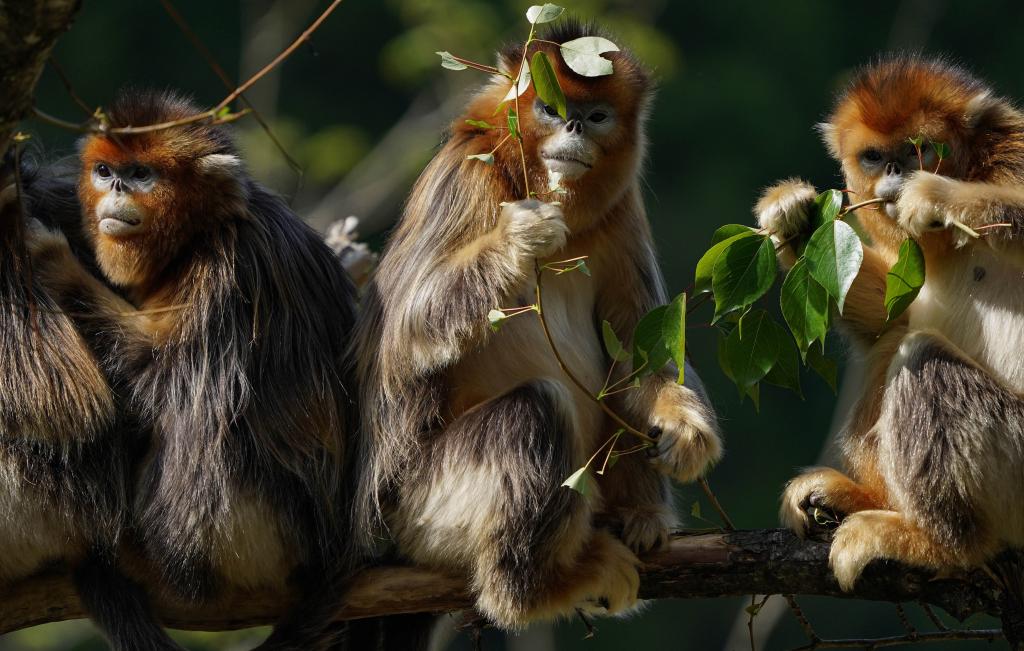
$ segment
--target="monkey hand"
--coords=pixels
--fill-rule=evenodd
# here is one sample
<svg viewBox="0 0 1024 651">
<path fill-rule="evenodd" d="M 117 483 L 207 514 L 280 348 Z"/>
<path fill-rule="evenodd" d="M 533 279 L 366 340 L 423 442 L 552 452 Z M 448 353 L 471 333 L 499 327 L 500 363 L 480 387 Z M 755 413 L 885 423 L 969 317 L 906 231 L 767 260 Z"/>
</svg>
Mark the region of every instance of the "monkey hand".
<svg viewBox="0 0 1024 651">
<path fill-rule="evenodd" d="M 58 230 L 52 230 L 35 218 L 27 218 L 26 223 L 26 247 L 37 269 L 42 269 L 46 266 L 59 266 L 66 256 L 73 257 L 69 244 L 64 234 Z"/>
<path fill-rule="evenodd" d="M 716 422 L 704 401 L 696 392 L 689 388 L 667 380 L 659 390 L 651 412 L 649 435 L 656 440 L 655 446 L 649 450 L 653 462 L 658 469 L 681 482 L 691 482 L 698 478 L 723 455 L 722 445 Z"/>
<path fill-rule="evenodd" d="M 919 171 L 913 173 L 905 183 L 897 201 L 897 219 L 900 226 L 910 235 L 916 238 L 927 232 L 946 229 L 954 224 L 957 208 L 954 204 L 954 196 L 958 181 L 930 172 Z"/>
<path fill-rule="evenodd" d="M 795 178 L 782 181 L 764 191 L 755 208 L 758 225 L 780 242 L 802 235 L 810 235 L 811 223 L 811 207 L 817 195 L 815 188 L 807 182 Z"/>
<path fill-rule="evenodd" d="M 568 230 L 562 211 L 558 206 L 533 199 L 529 199 L 505 204 L 502 211 L 507 237 L 520 254 L 529 258 L 546 258 L 565 246 Z"/>
</svg>

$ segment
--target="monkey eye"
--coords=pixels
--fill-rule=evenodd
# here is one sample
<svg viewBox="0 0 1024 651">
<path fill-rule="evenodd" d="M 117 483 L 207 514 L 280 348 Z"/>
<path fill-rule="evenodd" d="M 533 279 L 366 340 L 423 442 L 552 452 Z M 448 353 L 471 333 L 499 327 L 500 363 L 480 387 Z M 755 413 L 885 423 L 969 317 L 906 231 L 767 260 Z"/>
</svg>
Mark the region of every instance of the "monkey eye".
<svg viewBox="0 0 1024 651">
<path fill-rule="evenodd" d="M 112 173 L 109 167 L 105 164 L 100 163 L 95 167 L 95 171 L 98 176 L 105 179 L 111 177 Z"/>
<path fill-rule="evenodd" d="M 558 114 L 557 109 L 548 105 L 544 104 L 543 109 L 546 114 L 550 116 L 557 116 Z"/>
<path fill-rule="evenodd" d="M 878 150 L 874 149 L 868 149 L 863 151 L 861 155 L 862 160 L 869 163 L 876 163 L 881 162 L 882 158 L 881 154 Z"/>
<path fill-rule="evenodd" d="M 606 120 L 608 116 L 605 112 L 598 111 L 591 114 L 588 119 L 595 123 L 600 123 Z"/>
<path fill-rule="evenodd" d="M 151 175 L 151 171 L 148 167 L 142 166 L 136 166 L 132 173 L 132 178 L 141 181 L 145 181 L 149 179 Z"/>
</svg>

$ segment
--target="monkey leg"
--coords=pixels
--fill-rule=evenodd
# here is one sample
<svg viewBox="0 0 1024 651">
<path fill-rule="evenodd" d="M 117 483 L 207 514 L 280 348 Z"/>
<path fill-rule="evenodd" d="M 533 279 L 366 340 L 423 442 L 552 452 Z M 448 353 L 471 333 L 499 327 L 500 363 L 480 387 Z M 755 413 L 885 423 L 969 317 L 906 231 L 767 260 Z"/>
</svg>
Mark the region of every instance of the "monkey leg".
<svg viewBox="0 0 1024 651">
<path fill-rule="evenodd" d="M 574 432 L 574 406 L 568 389 L 558 382 L 540 380 L 522 385 L 460 416 L 432 442 L 417 473 L 404 484 L 392 529 L 403 551 L 417 561 L 468 569 L 479 611 L 502 628 L 519 628 L 532 621 L 572 614 L 577 606 L 600 613 L 620 613 L 635 605 L 639 583 L 636 557 L 624 544 L 607 532 L 593 529 L 591 518 L 597 487 L 585 496 L 560 484 L 583 463 Z"/>
<path fill-rule="evenodd" d="M 934 569 L 975 566 L 996 552 L 1001 541 L 1017 541 L 1021 535 L 1020 517 L 1006 506 L 1018 503 L 1022 496 L 1019 479 L 1024 443 L 1024 405 L 1018 397 L 960 354 L 940 335 L 916 331 L 904 338 L 891 364 L 878 426 L 879 468 L 888 489 L 891 510 L 866 511 L 847 518 L 835 533 L 830 560 L 842 587 L 850 588 L 865 566 L 874 558 L 887 558 Z"/>
<path fill-rule="evenodd" d="M 636 553 L 643 553 L 667 545 L 669 532 L 678 522 L 673 502 L 670 480 L 650 463 L 643 452 L 620 457 L 614 468 L 609 469 L 598 479 L 605 505 L 604 512 L 596 518 L 616 532 L 627 546 Z"/>
</svg>

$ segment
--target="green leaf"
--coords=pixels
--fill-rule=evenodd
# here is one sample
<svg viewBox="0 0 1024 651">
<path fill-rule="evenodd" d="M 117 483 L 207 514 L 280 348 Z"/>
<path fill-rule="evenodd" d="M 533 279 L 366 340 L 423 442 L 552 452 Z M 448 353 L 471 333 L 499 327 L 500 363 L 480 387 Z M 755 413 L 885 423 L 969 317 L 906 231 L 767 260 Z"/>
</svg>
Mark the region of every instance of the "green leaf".
<svg viewBox="0 0 1024 651">
<path fill-rule="evenodd" d="M 863 259 L 863 249 L 861 241 L 853 229 L 843 221 L 834 220 L 824 224 L 814 232 L 808 242 L 804 255 L 810 275 L 821 284 L 836 301 L 840 313 L 842 313 L 846 295 L 858 273 Z"/>
<path fill-rule="evenodd" d="M 805 260 L 801 258 L 790 270 L 782 285 L 780 295 L 780 305 L 783 316 L 790 329 L 802 356 L 806 356 L 806 351 L 812 343 L 825 337 L 828 328 L 829 304 L 828 294 L 822 285 L 815 280 L 810 274 Z"/>
<path fill-rule="evenodd" d="M 786 330 L 779 324 L 771 321 L 771 325 L 776 329 L 775 337 L 778 343 L 778 358 L 764 379 L 764 381 L 779 387 L 790 389 L 802 398 L 803 397 L 800 379 L 800 357 L 792 338 L 788 336 Z"/>
<path fill-rule="evenodd" d="M 835 394 L 837 390 L 837 365 L 835 361 L 826 357 L 822 352 L 818 346 L 813 346 L 808 350 L 807 357 L 807 363 L 819 376 L 823 378 Z"/>
<path fill-rule="evenodd" d="M 530 7 L 526 13 L 527 20 L 532 24 L 540 24 L 550 22 L 558 18 L 564 12 L 564 8 L 550 3 L 546 3 L 541 6 L 535 5 Z"/>
<path fill-rule="evenodd" d="M 841 211 L 843 200 L 843 195 L 841 191 L 837 190 L 827 190 L 818 195 L 814 200 L 815 210 L 812 216 L 811 225 L 815 230 L 824 224 L 835 220 Z"/>
<path fill-rule="evenodd" d="M 915 138 L 913 137 L 908 137 L 908 142 L 913 145 L 917 148 L 920 148 L 923 144 L 924 140 L 923 136 L 919 136 Z"/>
<path fill-rule="evenodd" d="M 493 165 L 494 161 L 494 157 L 492 152 L 485 152 L 487 153 L 476 154 L 467 156 L 467 159 L 479 160 L 489 165 Z"/>
<path fill-rule="evenodd" d="M 632 338 L 633 344 L 633 370 L 642 369 L 637 376 L 645 376 L 657 372 L 671 359 L 671 355 L 665 343 L 663 336 L 663 323 L 668 306 L 663 305 L 655 308 L 642 317 L 635 327 Z"/>
<path fill-rule="evenodd" d="M 496 332 L 500 329 L 501 324 L 509 317 L 502 311 L 497 309 L 491 309 L 487 316 L 491 329 Z"/>
<path fill-rule="evenodd" d="M 440 56 L 442 61 L 442 67 L 452 70 L 464 70 L 468 68 L 468 66 L 456 60 L 450 52 L 444 51 L 440 51 L 435 53 Z"/>
<path fill-rule="evenodd" d="M 561 485 L 567 487 L 577 492 L 582 496 L 586 496 L 590 491 L 592 479 L 586 466 L 580 468 L 567 478 Z"/>
<path fill-rule="evenodd" d="M 701 507 L 699 502 L 697 500 L 691 504 L 690 513 L 691 517 L 699 519 L 703 519 L 701 515 Z"/>
<path fill-rule="evenodd" d="M 610 323 L 606 319 L 602 323 L 602 334 L 605 348 L 611 358 L 618 362 L 622 362 L 627 361 L 630 357 L 629 352 L 625 350 Z"/>
<path fill-rule="evenodd" d="M 534 88 L 538 97 L 547 105 L 556 109 L 558 114 L 563 120 L 567 120 L 567 110 L 566 99 L 546 53 L 538 51 L 533 56 L 530 63 L 530 68 L 533 80 Z"/>
<path fill-rule="evenodd" d="M 940 142 L 932 142 L 933 146 L 936 152 L 937 156 L 940 161 L 945 159 L 949 156 L 950 152 L 950 148 L 944 143 Z"/>
<path fill-rule="evenodd" d="M 906 239 L 900 246 L 897 261 L 887 273 L 886 280 L 885 306 L 887 313 L 887 321 L 891 321 L 903 313 L 917 296 L 925 280 L 925 260 L 922 250 L 916 241 L 912 239 Z"/>
<path fill-rule="evenodd" d="M 469 125 L 486 130 L 490 130 L 496 128 L 496 127 L 492 125 L 485 121 L 481 120 L 468 119 L 464 121 Z"/>
<path fill-rule="evenodd" d="M 739 232 L 713 244 L 704 254 L 698 262 L 695 273 L 694 293 L 702 293 L 711 291 L 714 265 L 725 250 L 735 242 L 748 237 L 755 237 L 756 233 L 748 229 L 744 232 Z M 715 232 L 716 236 L 728 226 L 720 228 Z"/>
<path fill-rule="evenodd" d="M 585 77 L 593 77 L 609 75 L 613 73 L 613 66 L 611 61 L 600 56 L 606 52 L 618 51 L 619 47 L 607 39 L 595 36 L 586 36 L 561 44 L 560 51 L 564 61 L 574 72 Z"/>
<path fill-rule="evenodd" d="M 766 376 L 778 359 L 780 346 L 779 335 L 780 328 L 771 319 L 768 313 L 761 308 L 750 312 L 741 319 L 738 326 L 728 336 L 725 346 L 725 355 L 735 383 L 742 388 L 750 387 Z"/>
<path fill-rule="evenodd" d="M 685 378 L 686 354 L 686 292 L 680 294 L 670 303 L 666 309 L 662 326 L 664 342 L 671 356 L 677 365 L 678 371 L 677 383 L 683 385 Z"/>
<path fill-rule="evenodd" d="M 754 234 L 757 230 L 748 226 L 740 224 L 728 224 L 717 228 L 712 237 L 712 246 L 737 235 L 744 234 Z"/>
<path fill-rule="evenodd" d="M 223 119 L 231 115 L 231 109 L 229 106 L 225 106 L 217 111 L 216 116 L 219 119 Z"/>
<path fill-rule="evenodd" d="M 725 248 L 715 263 L 712 272 L 712 288 L 716 304 L 713 324 L 730 312 L 747 307 L 770 290 L 775 281 L 777 269 L 776 257 L 773 244 L 770 238 L 766 236 L 741 237 Z"/>
<path fill-rule="evenodd" d="M 518 120 L 518 116 L 514 108 L 509 108 L 507 115 L 507 122 L 511 136 L 514 138 L 519 138 Z"/>
</svg>

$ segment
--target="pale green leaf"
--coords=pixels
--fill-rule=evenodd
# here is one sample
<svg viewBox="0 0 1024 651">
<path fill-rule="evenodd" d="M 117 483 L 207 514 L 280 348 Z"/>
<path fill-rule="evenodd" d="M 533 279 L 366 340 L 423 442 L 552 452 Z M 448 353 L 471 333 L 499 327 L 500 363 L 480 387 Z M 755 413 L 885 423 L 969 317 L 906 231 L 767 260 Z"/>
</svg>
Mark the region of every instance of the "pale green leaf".
<svg viewBox="0 0 1024 651">
<path fill-rule="evenodd" d="M 900 246 L 897 261 L 887 273 L 886 281 L 885 305 L 887 313 L 887 320 L 891 321 L 903 313 L 917 296 L 925 281 L 925 260 L 923 252 L 917 242 L 912 239 L 907 239 Z"/>
<path fill-rule="evenodd" d="M 503 311 L 496 309 L 491 309 L 487 316 L 490 326 L 493 331 L 497 332 L 501 325 L 508 317 Z"/>
<path fill-rule="evenodd" d="M 855 231 L 843 221 L 833 220 L 822 225 L 812 235 L 805 250 L 804 255 L 810 275 L 821 284 L 836 301 L 840 313 L 842 313 L 846 296 L 860 269 L 863 258 L 863 246 Z"/>
<path fill-rule="evenodd" d="M 530 67 L 535 91 L 540 100 L 557 111 L 563 120 L 567 120 L 567 106 L 565 97 L 546 53 L 539 51 L 532 56 Z"/>
<path fill-rule="evenodd" d="M 712 273 L 712 288 L 716 305 L 713 322 L 716 322 L 729 312 L 747 307 L 769 291 L 775 280 L 777 269 L 776 257 L 773 244 L 770 238 L 766 236 L 745 237 L 735 236 L 740 238 L 724 249 L 714 265 Z"/>
<path fill-rule="evenodd" d="M 826 190 L 818 195 L 814 201 L 814 209 L 811 220 L 811 228 L 815 230 L 825 223 L 830 222 L 836 219 L 841 211 L 843 200 L 843 195 L 841 191 L 837 190 Z"/>
<path fill-rule="evenodd" d="M 468 119 L 464 121 L 469 125 L 486 130 L 494 129 L 496 126 L 489 124 L 487 121 L 481 120 Z"/>
<path fill-rule="evenodd" d="M 519 138 L 519 128 L 518 115 L 514 108 L 509 108 L 507 115 L 507 122 L 511 136 L 515 138 Z"/>
<path fill-rule="evenodd" d="M 489 152 L 485 153 L 469 155 L 468 154 L 467 159 L 479 160 L 489 165 L 493 165 L 494 161 L 493 153 Z"/>
<path fill-rule="evenodd" d="M 665 344 L 671 356 L 678 368 L 677 382 L 684 385 L 686 360 L 686 293 L 681 293 L 669 304 L 665 312 L 662 328 Z"/>
<path fill-rule="evenodd" d="M 524 93 L 530 86 L 532 80 L 532 76 L 528 66 L 524 65 L 518 78 L 518 83 L 513 85 L 503 99 L 502 104 L 513 101 Z"/>
<path fill-rule="evenodd" d="M 577 492 L 582 496 L 586 496 L 590 491 L 592 479 L 586 466 L 578 469 L 563 482 L 562 486 L 567 487 Z"/>
<path fill-rule="evenodd" d="M 829 300 L 827 290 L 810 275 L 805 260 L 800 259 L 789 271 L 782 285 L 780 295 L 780 305 L 783 316 L 790 329 L 802 356 L 806 354 L 808 347 L 814 342 L 825 337 L 828 326 Z"/>
<path fill-rule="evenodd" d="M 550 22 L 558 18 L 564 12 L 564 8 L 550 3 L 546 3 L 543 5 L 535 5 L 530 7 L 526 13 L 527 20 L 532 24 L 540 24 Z"/>
<path fill-rule="evenodd" d="M 583 77 L 593 77 L 609 75 L 613 73 L 613 66 L 611 61 L 600 56 L 601 54 L 620 50 L 617 45 L 605 38 L 594 36 L 586 36 L 561 44 L 560 49 L 563 59 L 570 69 Z"/>
<path fill-rule="evenodd" d="M 455 59 L 451 53 L 446 51 L 440 51 L 435 53 L 440 56 L 442 61 L 442 67 L 452 70 L 462 70 L 467 69 L 468 66 Z"/>
</svg>

